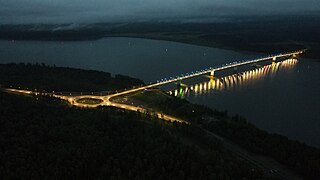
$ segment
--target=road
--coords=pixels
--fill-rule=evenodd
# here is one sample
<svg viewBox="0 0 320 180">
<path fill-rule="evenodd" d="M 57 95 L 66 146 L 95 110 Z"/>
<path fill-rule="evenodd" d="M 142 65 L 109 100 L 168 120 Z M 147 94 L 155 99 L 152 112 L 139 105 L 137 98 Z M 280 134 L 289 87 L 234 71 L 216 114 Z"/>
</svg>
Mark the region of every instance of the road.
<svg viewBox="0 0 320 180">
<path fill-rule="evenodd" d="M 55 94 L 55 96 L 67 100 L 71 103 L 76 106 L 85 107 L 96 107 L 102 105 L 112 105 L 110 99 L 119 96 L 132 93 L 159 86 L 175 82 L 194 77 L 206 74 L 217 71 L 244 65 L 259 62 L 282 57 L 295 56 L 300 54 L 304 52 L 306 50 L 298 50 L 300 51 L 296 51 L 288 53 L 273 55 L 268 56 L 261 58 L 251 60 L 241 61 L 236 62 L 223 65 L 219 66 L 215 68 L 209 68 L 198 71 L 185 74 L 185 75 L 178 76 L 174 78 L 165 78 L 161 80 L 156 83 L 140 87 L 135 88 L 121 92 L 116 93 L 114 94 L 103 96 L 89 95 L 71 96 L 67 96 L 59 95 Z M 82 99 L 87 98 L 100 99 L 104 102 L 100 103 L 102 104 L 92 105 L 91 106 L 78 103 L 77 104 L 77 100 Z"/>
<path fill-rule="evenodd" d="M 209 68 L 192 73 L 184 75 L 178 76 L 175 78 L 163 79 L 156 83 L 124 91 L 109 95 L 102 96 L 92 95 L 87 95 L 71 96 L 63 95 L 55 93 L 44 93 L 32 91 L 16 89 L 9 88 L 5 90 L 9 92 L 24 94 L 29 95 L 47 95 L 66 100 L 71 104 L 79 107 L 94 108 L 100 106 L 111 106 L 127 110 L 138 112 L 147 112 L 147 109 L 137 106 L 112 102 L 112 98 L 136 92 L 174 82 L 193 77 L 198 76 L 217 71 L 230 68 L 271 59 L 290 56 L 294 56 L 302 53 L 306 50 L 302 50 L 294 52 L 269 56 L 262 58 L 246 61 L 237 62 L 231 63 L 213 68 Z M 268 159 L 264 157 L 260 157 L 252 154 L 243 149 L 237 145 L 205 129 L 200 127 L 204 131 L 209 135 L 220 140 L 227 149 L 236 154 L 240 157 L 263 169 L 267 172 L 272 169 L 278 169 L 271 175 L 283 179 L 295 179 L 299 180 L 300 178 L 290 171 L 272 159 Z M 168 121 L 172 122 L 185 123 L 189 124 L 187 121 L 158 112 L 154 112 L 159 118 Z M 78 100 L 87 98 L 98 99 L 103 102 L 94 105 L 86 104 L 79 103 Z"/>
<path fill-rule="evenodd" d="M 299 50 L 294 52 L 275 54 L 277 55 L 271 55 L 261 58 L 251 60 L 241 61 L 226 64 L 213 68 L 208 68 L 194 72 L 184 74 L 186 75 L 177 76 L 174 78 L 166 78 L 162 79 L 156 83 L 143 86 L 124 91 L 109 95 L 102 96 L 94 95 L 82 95 L 74 96 L 70 95 L 70 96 L 58 94 L 53 92 L 54 93 L 45 93 L 57 98 L 63 99 L 67 101 L 71 104 L 75 106 L 82 107 L 94 108 L 100 106 L 112 106 L 123 109 L 134 111 L 146 112 L 146 109 L 139 107 L 123 104 L 112 102 L 111 99 L 120 96 L 152 88 L 182 80 L 198 76 L 226 69 L 244 65 L 273 59 L 274 60 L 277 58 L 292 56 L 295 56 L 305 52 L 305 50 Z M 181 123 L 187 123 L 186 121 L 167 115 L 161 114 L 160 112 L 156 112 L 159 118 L 168 121 L 175 121 Z M 92 99 L 97 99 L 101 100 L 101 103 L 91 105 L 87 104 L 79 103 L 78 100 L 87 98 Z M 7 91 L 12 92 L 28 94 L 39 94 L 39 92 L 28 91 L 24 90 L 12 89 L 7 89 Z"/>
<path fill-rule="evenodd" d="M 144 108 L 138 106 L 134 106 L 130 105 L 117 103 L 113 102 L 110 101 L 110 98 L 116 97 L 127 93 L 120 93 L 107 96 L 97 96 L 89 95 L 77 96 L 71 97 L 73 96 L 68 96 L 58 95 L 50 93 L 42 93 L 25 90 L 21 90 L 17 89 L 7 88 L 6 90 L 7 92 L 23 94 L 30 95 L 47 95 L 51 96 L 68 101 L 71 104 L 78 107 L 93 108 L 95 108 L 99 106 L 111 106 L 116 107 L 122 109 L 138 112 L 147 112 L 148 110 Z M 173 122 L 184 123 L 189 124 L 188 122 L 172 116 L 164 114 L 160 112 L 154 112 L 158 117 L 158 118 L 166 121 Z M 78 99 L 82 99 L 84 98 L 90 98 L 99 99 L 103 101 L 102 103 L 94 105 L 78 103 L 77 101 Z"/>
</svg>

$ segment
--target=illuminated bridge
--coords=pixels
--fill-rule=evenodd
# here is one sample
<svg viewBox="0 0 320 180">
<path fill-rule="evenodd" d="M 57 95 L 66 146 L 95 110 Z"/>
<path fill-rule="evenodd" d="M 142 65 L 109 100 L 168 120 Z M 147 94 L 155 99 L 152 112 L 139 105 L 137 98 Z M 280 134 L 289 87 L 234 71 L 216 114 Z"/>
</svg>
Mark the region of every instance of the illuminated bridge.
<svg viewBox="0 0 320 180">
<path fill-rule="evenodd" d="M 182 74 L 179 76 L 167 78 L 162 79 L 158 81 L 157 82 L 157 83 L 152 85 L 157 86 L 173 82 L 198 76 L 210 73 L 213 77 L 216 71 L 225 70 L 223 69 L 235 68 L 244 65 L 260 62 L 270 60 L 276 61 L 279 58 L 286 57 L 295 57 L 300 54 L 304 53 L 307 50 L 305 49 L 301 50 L 286 53 L 282 53 L 274 55 L 271 55 L 264 57 L 256 59 L 239 61 L 229 63 L 221 65 L 222 66 L 212 67 L 214 68 L 211 67 L 193 72 L 189 73 Z"/>
<path fill-rule="evenodd" d="M 275 61 L 279 58 L 294 58 L 298 55 L 304 53 L 306 49 L 296 51 L 271 55 L 264 57 L 256 59 L 240 61 L 229 63 L 219 66 L 215 67 L 211 67 L 193 72 L 189 73 L 182 74 L 179 76 L 167 78 L 163 78 L 155 83 L 139 87 L 109 95 L 77 95 L 71 96 L 73 95 L 63 95 L 52 92 L 50 95 L 59 98 L 66 100 L 71 104 L 75 106 L 84 107 L 89 107 L 108 106 L 112 106 L 133 111 L 138 111 L 142 112 L 146 110 L 141 107 L 137 106 L 118 103 L 110 101 L 112 98 L 128 94 L 147 89 L 175 82 L 194 77 L 210 73 L 213 77 L 215 72 L 226 69 L 233 68 L 240 66 L 260 62 L 270 60 Z M 172 121 L 185 122 L 179 119 L 166 115 L 159 113 L 161 112 L 156 112 L 159 117 L 160 118 L 168 121 Z M 85 99 L 86 98 L 97 99 L 101 103 L 93 104 L 84 104 L 78 101 L 81 99 Z M 28 91 L 15 89 L 6 89 L 11 92 L 28 94 L 32 94 L 39 95 L 39 92 Z M 49 95 L 47 92 L 46 95 Z"/>
<path fill-rule="evenodd" d="M 225 90 L 229 91 L 233 89 L 233 87 L 238 87 L 245 86 L 249 84 L 262 77 L 270 76 L 274 76 L 278 71 L 280 69 L 284 68 L 289 69 L 293 67 L 298 61 L 297 59 L 286 58 L 285 60 L 276 62 L 276 63 L 269 64 L 256 68 L 225 76 L 221 77 L 207 79 L 203 82 L 198 82 L 184 86 L 180 86 L 175 89 L 168 92 L 170 94 L 178 97 L 182 97 L 192 95 L 196 95 L 210 93 L 214 90 Z"/>
</svg>

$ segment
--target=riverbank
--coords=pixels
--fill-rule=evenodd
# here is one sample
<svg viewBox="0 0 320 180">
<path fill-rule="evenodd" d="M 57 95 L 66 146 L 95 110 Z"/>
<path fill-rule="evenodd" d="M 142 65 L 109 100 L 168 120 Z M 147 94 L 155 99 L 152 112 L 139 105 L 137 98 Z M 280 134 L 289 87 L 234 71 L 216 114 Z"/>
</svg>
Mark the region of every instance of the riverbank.
<svg viewBox="0 0 320 180">
<path fill-rule="evenodd" d="M 129 23 L 114 23 L 84 24 L 75 29 L 63 28 L 69 26 L 67 25 L 24 25 L 4 25 L 0 26 L 0 39 L 13 41 L 18 40 L 60 41 L 86 41 L 97 40 L 106 37 L 131 37 L 151 39 L 171 41 L 204 46 L 218 48 L 231 49 L 237 51 L 257 52 L 266 54 L 298 49 L 309 49 L 309 52 L 303 57 L 316 59 L 320 59 L 319 25 L 314 18 L 306 17 L 303 23 L 297 24 L 296 19 L 287 19 L 281 23 L 278 19 L 257 19 L 245 22 L 197 23 L 180 23 L 176 22 L 167 23 L 163 22 Z"/>
<path fill-rule="evenodd" d="M 256 147 L 262 148 L 266 151 L 261 152 L 257 151 L 259 153 L 272 157 L 288 166 L 289 167 L 307 177 L 317 177 L 318 175 L 316 170 L 320 163 L 319 150 L 305 145 L 305 144 L 289 140 L 287 138 L 278 135 L 274 136 L 258 129 L 251 124 L 238 118 L 229 117 L 227 113 L 214 110 L 204 106 L 199 106 L 192 104 L 185 100 L 181 100 L 161 93 L 151 94 L 155 91 L 142 91 L 148 95 L 146 99 L 144 95 L 138 98 L 139 101 L 146 101 L 145 103 L 150 105 L 149 108 L 153 108 L 186 119 L 193 124 L 201 127 L 215 133 L 212 128 L 211 119 L 223 123 L 226 121 L 231 121 L 237 124 L 240 122 L 239 126 L 244 126 L 249 130 L 244 132 L 247 136 L 243 139 L 248 139 L 249 136 L 254 139 L 257 138 L 257 141 L 242 142 L 241 139 L 234 139 L 235 142 L 241 145 L 246 145 L 242 148 L 253 151 L 250 147 Z M 218 129 L 224 132 L 234 133 L 235 131 L 232 126 L 225 126 L 219 125 L 225 129 Z M 304 167 L 309 167 L 311 168 L 301 169 L 297 166 L 296 166 L 296 162 Z M 264 139 L 268 139 L 268 146 L 256 142 L 265 143 Z M 275 146 L 279 146 L 280 141 L 282 149 L 274 149 Z M 229 138 L 234 138 L 229 134 L 222 134 Z M 257 131 L 264 136 L 255 135 Z M 283 154 L 283 156 L 278 156 L 279 152 Z M 285 161 L 284 158 L 287 159 L 292 159 L 289 161 Z M 293 153 L 298 151 L 301 153 L 297 154 Z M 77 80 L 81 82 L 82 78 Z M 268 169 L 263 170 L 268 172 Z M 154 101 L 156 97 L 156 103 Z M 275 174 L 281 174 L 280 172 Z M 157 98 L 160 94 L 161 96 Z M 283 149 L 286 149 L 284 152 Z M 262 139 L 258 138 L 262 137 Z M 294 164 L 290 163 L 294 162 Z"/>
<path fill-rule="evenodd" d="M 226 146 L 233 149 L 230 150 L 235 153 L 246 154 L 248 158 L 259 164 L 267 167 L 263 170 L 266 171 L 272 167 L 273 171 L 277 171 L 278 175 L 291 179 L 295 179 L 295 175 L 291 172 L 277 164 L 277 162 L 282 164 L 307 178 L 311 178 L 312 179 L 319 176 L 317 169 L 320 164 L 320 150 L 297 141 L 291 140 L 284 136 L 276 134 L 271 134 L 265 131 L 259 129 L 242 117 L 236 116 L 230 117 L 227 112 L 222 112 L 215 110 L 213 110 L 205 106 L 201 106 L 192 104 L 188 101 L 171 96 L 160 90 L 155 89 L 148 91 L 144 91 L 131 94 L 115 99 L 116 102 L 120 102 L 126 104 L 133 104 L 136 106 L 140 106 L 148 109 L 151 114 L 153 110 L 163 112 L 186 120 L 192 124 L 200 127 L 212 133 L 221 135 L 226 142 Z M 315 159 L 317 159 L 314 167 L 308 170 L 301 168 L 311 165 Z M 273 160 L 269 160 L 257 157 L 262 155 L 272 159 Z M 237 144 L 242 147 L 239 150 L 233 143 Z M 250 156 L 246 151 L 253 153 Z M 230 139 L 233 142 L 227 143 Z"/>
<path fill-rule="evenodd" d="M 243 177 L 257 179 L 283 179 L 283 172 L 270 173 L 270 169 L 279 166 L 262 165 L 249 155 L 235 154 L 233 148 L 227 148 L 221 145 L 221 138 L 211 135 L 193 125 L 188 125 L 164 122 L 153 116 L 107 107 L 92 109 L 70 107 L 62 101 L 53 98 L 37 96 L 37 98 L 31 96 L 27 97 L 14 95 L 0 92 L 0 103 L 1 111 L 0 116 L 3 121 L 0 141 L 8 155 L 1 159 L 4 164 L 0 176 L 5 178 L 22 176 L 33 178 L 46 176 L 50 173 L 52 177 L 84 176 L 79 172 L 85 171 L 87 176 L 94 177 L 108 177 L 112 176 L 134 178 L 142 169 L 131 169 L 129 174 L 125 170 L 127 166 L 143 168 L 143 177 L 150 177 L 155 175 L 181 178 L 185 176 L 197 178 L 201 177 L 238 179 Z M 172 158 L 179 164 L 184 164 L 183 168 L 173 163 L 166 172 L 158 171 L 154 172 L 150 165 L 163 169 L 165 164 L 167 166 Z M 136 158 L 145 159 L 142 166 L 138 160 L 131 161 L 128 156 L 133 153 Z M 112 169 L 120 169 L 122 174 L 115 170 L 109 171 L 103 170 L 106 165 Z M 15 156 L 32 158 L 33 161 L 16 159 Z M 124 164 L 114 163 L 114 158 L 127 163 Z M 169 151 L 172 157 L 162 156 Z M 290 173 L 291 179 L 300 179 Z M 41 163 L 41 171 L 35 171 Z M 197 171 L 187 169 L 192 167 L 198 169 Z M 109 163 L 99 163 L 98 159 L 103 161 Z M 46 152 L 50 152 L 50 157 L 46 156 Z M 138 146 L 131 146 L 133 141 Z M 134 152 L 145 152 L 140 155 Z M 95 167 L 87 169 L 88 165 Z M 106 138 L 113 140 L 106 142 Z M 2 140 L 5 134 L 6 141 Z M 71 153 L 76 149 L 77 153 Z M 115 150 L 119 147 L 123 150 Z M 64 164 L 67 158 L 68 164 Z M 59 159 L 63 160 L 61 165 Z M 45 143 L 35 143 L 40 141 Z M 159 158 L 163 163 L 159 163 Z M 223 167 L 223 171 L 218 170 Z M 86 166 L 82 166 L 85 162 Z"/>
</svg>

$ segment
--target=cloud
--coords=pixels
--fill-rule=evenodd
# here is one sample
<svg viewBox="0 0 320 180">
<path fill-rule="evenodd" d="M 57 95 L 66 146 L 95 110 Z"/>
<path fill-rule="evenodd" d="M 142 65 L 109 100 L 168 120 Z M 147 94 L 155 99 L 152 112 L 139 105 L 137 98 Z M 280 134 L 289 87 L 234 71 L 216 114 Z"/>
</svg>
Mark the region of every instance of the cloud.
<svg viewBox="0 0 320 180">
<path fill-rule="evenodd" d="M 302 14 L 320 12 L 320 0 L 228 0 L 140 0 L 0 0 L 0 24 L 25 23 L 71 23 L 75 22 L 79 23 L 94 22 L 134 21 L 155 20 L 171 20 L 183 19 L 187 20 L 198 19 L 215 19 L 233 17 L 271 15 L 294 14 Z"/>
</svg>

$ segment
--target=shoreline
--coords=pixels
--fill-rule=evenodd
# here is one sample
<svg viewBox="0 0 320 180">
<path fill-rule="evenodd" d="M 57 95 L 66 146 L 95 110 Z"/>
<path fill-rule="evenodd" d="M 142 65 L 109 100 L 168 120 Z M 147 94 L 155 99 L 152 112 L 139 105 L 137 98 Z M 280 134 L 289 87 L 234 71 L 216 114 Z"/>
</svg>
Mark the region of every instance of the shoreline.
<svg viewBox="0 0 320 180">
<path fill-rule="evenodd" d="M 18 41 L 34 41 L 41 42 L 45 41 L 60 42 L 58 41 L 73 42 L 96 41 L 107 38 L 132 38 L 152 40 L 156 40 L 173 42 L 186 44 L 199 46 L 229 50 L 237 52 L 254 53 L 259 53 L 263 54 L 276 53 L 273 49 L 277 49 L 277 52 L 284 52 L 290 50 L 303 49 L 308 48 L 310 53 L 304 54 L 302 58 L 311 59 L 320 61 L 320 54 L 317 54 L 317 50 L 308 47 L 308 46 L 317 45 L 319 44 L 308 42 L 282 42 L 266 43 L 262 42 L 252 43 L 232 43 L 232 45 L 228 42 L 226 43 L 222 41 L 211 41 L 207 39 L 201 39 L 201 34 L 191 34 L 177 35 L 177 33 L 168 32 L 166 33 L 115 33 L 99 35 L 88 37 L 74 37 L 70 38 L 53 36 L 47 37 L 20 38 L 6 38 L 0 37 L 0 40 L 13 42 Z M 288 46 L 296 46 L 292 48 Z"/>
</svg>

